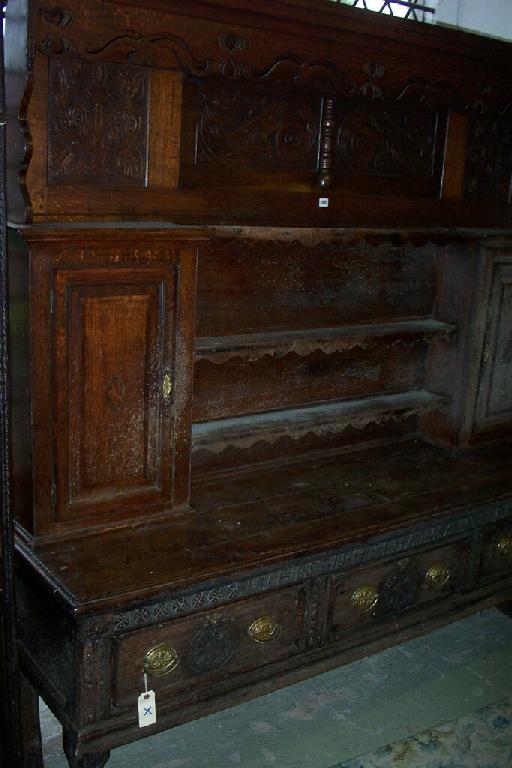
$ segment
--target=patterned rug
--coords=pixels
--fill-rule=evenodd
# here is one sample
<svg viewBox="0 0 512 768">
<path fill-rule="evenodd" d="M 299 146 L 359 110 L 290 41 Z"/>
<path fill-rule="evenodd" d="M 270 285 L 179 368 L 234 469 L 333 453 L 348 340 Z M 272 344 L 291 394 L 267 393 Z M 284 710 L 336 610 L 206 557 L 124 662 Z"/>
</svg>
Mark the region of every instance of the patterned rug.
<svg viewBox="0 0 512 768">
<path fill-rule="evenodd" d="M 331 768 L 512 768 L 512 698 L 507 698 L 501 702 L 484 708 L 476 712 L 432 729 L 426 730 L 410 738 L 387 745 L 369 754 L 349 760 Z"/>
</svg>

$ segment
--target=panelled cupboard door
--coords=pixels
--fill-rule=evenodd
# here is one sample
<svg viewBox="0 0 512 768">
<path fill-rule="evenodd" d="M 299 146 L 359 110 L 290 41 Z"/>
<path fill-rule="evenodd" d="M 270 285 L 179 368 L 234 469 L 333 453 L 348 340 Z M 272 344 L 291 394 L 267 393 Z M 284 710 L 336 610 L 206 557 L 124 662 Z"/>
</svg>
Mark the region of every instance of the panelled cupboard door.
<svg viewBox="0 0 512 768">
<path fill-rule="evenodd" d="M 191 234 L 191 243 L 159 231 L 133 233 L 133 230 L 49 230 L 24 234 L 30 250 L 30 322 L 31 352 L 30 379 L 34 496 L 31 534 L 38 542 L 99 527 L 146 520 L 187 506 L 189 498 L 189 466 L 197 246 Z"/>
<path fill-rule="evenodd" d="M 146 503 L 172 501 L 173 446 L 172 409 L 172 383 L 174 376 L 175 322 L 175 270 L 162 267 L 126 268 L 57 269 L 54 277 L 55 293 L 55 386 L 56 397 L 54 440 L 56 459 L 56 516 L 60 520 L 104 512 L 121 502 L 126 506 Z"/>
<path fill-rule="evenodd" d="M 477 402 L 476 428 L 486 428 L 512 422 L 512 252 L 512 247 L 510 253 L 495 260 L 493 264 L 492 279 L 487 312 L 487 318 Z"/>
</svg>

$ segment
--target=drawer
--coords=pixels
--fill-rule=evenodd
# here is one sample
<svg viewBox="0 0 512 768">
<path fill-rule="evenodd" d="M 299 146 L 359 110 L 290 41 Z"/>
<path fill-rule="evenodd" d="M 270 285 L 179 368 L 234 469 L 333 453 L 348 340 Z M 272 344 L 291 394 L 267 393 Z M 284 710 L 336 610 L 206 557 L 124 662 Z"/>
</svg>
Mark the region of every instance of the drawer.
<svg viewBox="0 0 512 768">
<path fill-rule="evenodd" d="M 117 641 L 115 652 L 114 708 L 129 703 L 133 707 L 133 700 L 142 690 L 144 665 L 148 672 L 148 685 L 157 693 L 157 700 L 169 695 L 183 694 L 183 699 L 201 697 L 201 685 L 211 693 L 217 682 L 222 683 L 229 675 L 230 687 L 234 687 L 233 677 L 277 661 L 301 651 L 304 646 L 304 612 L 306 591 L 304 586 L 295 586 L 218 608 L 126 634 Z"/>
<path fill-rule="evenodd" d="M 369 627 L 373 624 L 378 624 L 461 591 L 465 582 L 466 564 L 470 543 L 465 539 L 449 545 L 396 559 L 373 567 L 362 567 L 332 577 L 329 599 L 329 628 L 331 640 L 343 639 L 352 629 Z"/>
<path fill-rule="evenodd" d="M 482 547 L 481 576 L 481 581 L 484 583 L 512 576 L 512 521 L 506 524 L 495 527 L 485 532 Z"/>
</svg>

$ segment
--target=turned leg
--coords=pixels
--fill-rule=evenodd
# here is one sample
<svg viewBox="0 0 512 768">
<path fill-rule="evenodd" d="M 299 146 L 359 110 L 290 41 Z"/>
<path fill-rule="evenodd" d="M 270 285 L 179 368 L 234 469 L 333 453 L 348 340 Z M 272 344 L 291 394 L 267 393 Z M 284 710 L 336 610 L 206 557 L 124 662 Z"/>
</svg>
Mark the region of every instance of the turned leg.
<svg viewBox="0 0 512 768">
<path fill-rule="evenodd" d="M 63 746 L 70 768 L 103 768 L 106 764 L 110 756 L 110 752 L 94 752 L 81 754 L 77 754 L 77 740 L 75 734 L 64 731 L 63 738 Z"/>
<path fill-rule="evenodd" d="M 23 768 L 44 768 L 41 737 L 39 711 L 39 698 L 36 692 L 24 675 L 20 671 L 19 678 L 19 690 L 21 721 L 22 749 L 23 755 L 22 762 Z"/>
</svg>

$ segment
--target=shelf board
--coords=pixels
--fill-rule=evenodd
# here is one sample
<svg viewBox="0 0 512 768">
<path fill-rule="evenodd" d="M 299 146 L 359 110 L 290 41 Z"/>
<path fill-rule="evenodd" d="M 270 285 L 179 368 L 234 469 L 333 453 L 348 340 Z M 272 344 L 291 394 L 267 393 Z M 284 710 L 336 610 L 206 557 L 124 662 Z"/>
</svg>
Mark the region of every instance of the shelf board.
<svg viewBox="0 0 512 768">
<path fill-rule="evenodd" d="M 384 323 L 364 324 L 301 330 L 205 337 L 197 337 L 195 345 L 196 359 L 205 359 L 219 363 L 237 356 L 255 359 L 267 355 L 281 356 L 291 353 L 305 356 L 318 350 L 328 353 L 350 349 L 357 346 L 365 348 L 376 339 L 390 337 L 395 342 L 409 343 L 414 336 L 429 339 L 441 337 L 448 338 L 452 336 L 456 329 L 454 325 L 429 318 Z"/>
<path fill-rule="evenodd" d="M 192 443 L 194 452 L 202 450 L 218 453 L 228 448 L 249 448 L 259 442 L 272 444 L 283 438 L 299 439 L 310 433 L 318 435 L 338 432 L 349 426 L 360 429 L 371 423 L 380 423 L 387 420 L 421 413 L 443 407 L 448 399 L 423 390 L 413 390 L 397 394 L 390 394 L 319 404 L 306 407 L 267 412 L 248 416 L 203 422 L 193 425 L 192 432 Z"/>
</svg>

